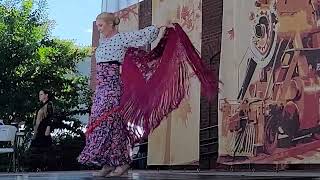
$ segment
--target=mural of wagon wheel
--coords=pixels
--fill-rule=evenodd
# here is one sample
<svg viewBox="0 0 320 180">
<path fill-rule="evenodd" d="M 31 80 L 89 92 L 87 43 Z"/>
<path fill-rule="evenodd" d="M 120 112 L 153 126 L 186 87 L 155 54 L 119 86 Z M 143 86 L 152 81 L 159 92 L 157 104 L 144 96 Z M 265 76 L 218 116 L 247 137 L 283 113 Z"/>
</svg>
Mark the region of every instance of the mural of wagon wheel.
<svg viewBox="0 0 320 180">
<path fill-rule="evenodd" d="M 264 145 L 264 150 L 266 154 L 271 154 L 274 152 L 278 145 L 278 119 L 276 115 L 272 115 L 267 117 L 266 118 L 265 134 Z"/>
<path fill-rule="evenodd" d="M 286 135 L 288 135 L 289 140 L 292 141 L 292 140 L 297 134 L 299 130 L 300 125 L 299 118 L 299 112 L 297 106 L 294 102 L 290 101 L 291 102 L 288 102 L 284 108 L 283 113 L 282 112 L 283 116 L 281 122 L 281 127 Z"/>
</svg>

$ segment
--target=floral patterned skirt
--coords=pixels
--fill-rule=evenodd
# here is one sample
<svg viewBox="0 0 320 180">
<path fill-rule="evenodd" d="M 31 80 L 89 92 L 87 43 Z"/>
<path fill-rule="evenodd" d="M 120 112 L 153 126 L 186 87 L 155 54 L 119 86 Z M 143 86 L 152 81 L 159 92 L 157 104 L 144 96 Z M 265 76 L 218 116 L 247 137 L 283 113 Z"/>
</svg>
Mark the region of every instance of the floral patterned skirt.
<svg viewBox="0 0 320 180">
<path fill-rule="evenodd" d="M 101 166 L 105 165 L 112 166 L 117 166 L 127 164 L 131 162 L 130 151 L 130 144 L 127 126 L 119 115 L 118 113 L 112 113 L 105 122 L 104 121 L 90 133 L 86 140 L 86 145 L 78 158 L 78 161 L 83 164 L 90 165 L 96 165 Z M 96 76 L 97 83 L 94 96 L 93 104 L 91 110 L 91 114 L 89 122 L 89 126 L 92 123 L 105 112 L 107 112 L 120 104 L 120 99 L 122 92 L 122 86 L 120 76 L 120 65 L 113 63 L 98 63 L 97 66 L 97 78 Z"/>
</svg>

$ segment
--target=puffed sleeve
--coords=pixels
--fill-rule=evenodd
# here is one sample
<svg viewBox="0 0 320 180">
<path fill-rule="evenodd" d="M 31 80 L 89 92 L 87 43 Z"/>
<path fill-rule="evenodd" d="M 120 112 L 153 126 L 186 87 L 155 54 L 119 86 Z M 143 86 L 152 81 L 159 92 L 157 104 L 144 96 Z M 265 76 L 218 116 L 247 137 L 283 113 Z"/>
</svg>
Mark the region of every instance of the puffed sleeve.
<svg viewBox="0 0 320 180">
<path fill-rule="evenodd" d="M 158 28 L 155 26 L 149 26 L 140 30 L 131 32 L 125 32 L 120 34 L 120 41 L 124 47 L 139 47 L 144 46 L 153 42 L 158 36 L 159 32 L 159 28 Z"/>
</svg>

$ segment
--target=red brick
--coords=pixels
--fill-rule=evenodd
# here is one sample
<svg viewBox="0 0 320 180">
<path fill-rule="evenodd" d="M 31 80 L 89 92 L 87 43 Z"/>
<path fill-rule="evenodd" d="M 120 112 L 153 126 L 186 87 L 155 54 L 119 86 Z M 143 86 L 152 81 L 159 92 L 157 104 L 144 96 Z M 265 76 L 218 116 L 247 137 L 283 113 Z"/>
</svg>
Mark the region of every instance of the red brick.
<svg viewBox="0 0 320 180">
<path fill-rule="evenodd" d="M 202 27 L 202 38 L 201 51 L 202 59 L 207 63 L 209 63 L 211 68 L 216 71 L 216 75 L 218 75 L 219 65 L 220 59 L 220 55 L 217 56 L 210 61 L 213 55 L 220 52 L 221 46 L 222 25 L 223 5 L 223 0 L 202 0 L 202 12 L 203 10 L 202 19 L 203 20 Z M 217 102 L 212 103 L 208 103 L 204 98 L 201 98 L 200 113 L 200 124 L 202 128 L 210 126 L 217 125 L 218 121 L 217 116 L 218 111 L 217 106 Z M 215 168 L 215 163 L 217 156 L 214 154 L 206 157 L 200 157 L 200 168 L 210 169 Z M 218 136 L 218 128 L 214 128 L 209 130 L 200 132 L 200 140 L 203 139 L 210 138 Z M 217 151 L 218 146 L 213 146 L 211 147 L 207 147 L 207 151 Z"/>
<path fill-rule="evenodd" d="M 91 73 L 90 82 L 90 86 L 93 92 L 95 90 L 96 80 L 96 60 L 94 54 L 93 54 L 91 58 Z M 95 22 L 93 22 L 93 26 L 92 29 L 93 27 L 92 40 L 92 46 L 94 50 L 98 45 L 100 34 L 97 29 L 96 24 L 95 26 Z"/>
</svg>

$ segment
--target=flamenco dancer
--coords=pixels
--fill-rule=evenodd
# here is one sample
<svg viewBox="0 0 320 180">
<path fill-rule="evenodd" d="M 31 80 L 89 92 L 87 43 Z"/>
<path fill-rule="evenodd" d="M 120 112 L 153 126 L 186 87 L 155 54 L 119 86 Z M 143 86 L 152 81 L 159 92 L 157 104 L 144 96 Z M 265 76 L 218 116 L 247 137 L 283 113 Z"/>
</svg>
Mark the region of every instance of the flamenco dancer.
<svg viewBox="0 0 320 180">
<path fill-rule="evenodd" d="M 189 69 L 191 68 L 200 80 L 202 87 L 202 92 L 210 99 L 214 96 L 217 90 L 217 81 L 212 73 L 206 69 L 196 50 L 181 27 L 177 24 L 173 24 L 169 23 L 163 26 L 150 26 L 138 31 L 130 32 L 117 32 L 117 26 L 121 20 L 113 14 L 104 12 L 98 15 L 96 19 L 96 24 L 98 29 L 103 36 L 99 41 L 99 45 L 95 52 L 97 64 L 97 72 L 96 77 L 97 83 L 93 100 L 90 119 L 86 133 L 86 145 L 77 160 L 83 164 L 94 164 L 102 167 L 102 169 L 94 173 L 93 176 L 108 177 L 121 176 L 127 173 L 131 162 L 130 151 L 133 144 L 138 142 L 149 135 L 161 122 L 163 118 L 179 106 L 180 102 L 188 95 L 189 79 L 191 75 Z M 166 28 L 163 36 L 157 46 L 149 53 L 137 48 L 152 43 L 158 36 L 160 28 Z"/>
</svg>

